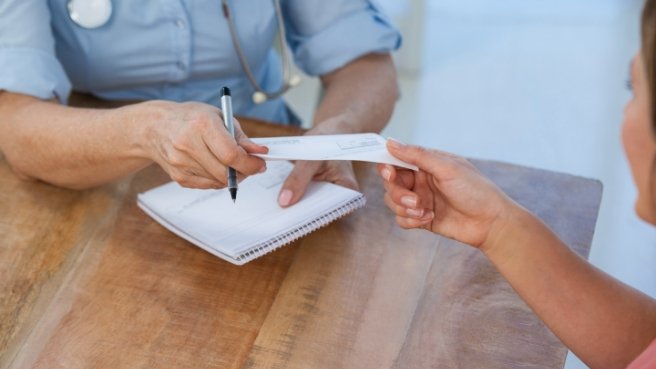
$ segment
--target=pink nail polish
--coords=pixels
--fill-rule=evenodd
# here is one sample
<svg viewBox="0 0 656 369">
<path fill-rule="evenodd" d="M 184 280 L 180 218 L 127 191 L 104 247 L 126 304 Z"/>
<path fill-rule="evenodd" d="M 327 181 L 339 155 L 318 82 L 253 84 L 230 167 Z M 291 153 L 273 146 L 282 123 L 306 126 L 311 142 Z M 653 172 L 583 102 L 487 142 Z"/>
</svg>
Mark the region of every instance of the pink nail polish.
<svg viewBox="0 0 656 369">
<path fill-rule="evenodd" d="M 284 190 L 280 193 L 278 201 L 280 205 L 284 207 L 289 205 L 293 196 L 293 192 L 290 190 L 285 189 L 287 190 Z"/>
<path fill-rule="evenodd" d="M 429 211 L 431 212 L 428 212 L 421 217 L 421 220 L 425 222 L 431 221 L 434 217 L 435 215 L 433 211 Z"/>
<path fill-rule="evenodd" d="M 422 209 L 406 209 L 406 213 L 411 216 L 417 218 L 421 218 L 424 213 L 424 210 Z"/>
<path fill-rule="evenodd" d="M 388 142 L 391 147 L 397 148 L 401 148 L 405 146 L 402 142 L 397 140 L 393 138 L 388 138 Z"/>
<path fill-rule="evenodd" d="M 401 199 L 401 203 L 406 206 L 413 208 L 415 208 L 417 205 L 417 200 L 415 197 L 411 196 L 402 196 Z"/>
<path fill-rule="evenodd" d="M 391 170 L 390 172 L 389 168 L 386 167 L 382 169 L 382 174 L 383 178 L 387 181 L 390 181 L 391 175 Z"/>
</svg>

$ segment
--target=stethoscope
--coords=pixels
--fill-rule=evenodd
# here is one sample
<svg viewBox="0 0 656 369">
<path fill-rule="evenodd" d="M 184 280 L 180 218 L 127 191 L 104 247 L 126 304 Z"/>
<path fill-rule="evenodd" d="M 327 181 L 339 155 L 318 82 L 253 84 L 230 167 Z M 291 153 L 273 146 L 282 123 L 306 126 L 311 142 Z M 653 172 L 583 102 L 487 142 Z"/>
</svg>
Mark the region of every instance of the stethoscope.
<svg viewBox="0 0 656 369">
<path fill-rule="evenodd" d="M 281 87 L 277 90 L 272 92 L 268 92 L 263 89 L 257 81 L 248 63 L 240 43 L 230 7 L 227 0 L 221 0 L 223 13 L 228 23 L 231 38 L 241 66 L 248 80 L 255 90 L 252 96 L 253 103 L 259 104 L 280 97 L 292 88 L 298 85 L 302 81 L 298 75 L 292 74 L 289 53 L 285 39 L 285 29 L 280 4 L 280 0 L 273 0 L 278 26 L 278 33 L 282 50 L 282 64 L 283 81 Z M 86 29 L 91 29 L 98 28 L 106 24 L 112 16 L 113 9 L 112 0 L 68 0 L 67 6 L 70 19 L 79 26 Z"/>
</svg>

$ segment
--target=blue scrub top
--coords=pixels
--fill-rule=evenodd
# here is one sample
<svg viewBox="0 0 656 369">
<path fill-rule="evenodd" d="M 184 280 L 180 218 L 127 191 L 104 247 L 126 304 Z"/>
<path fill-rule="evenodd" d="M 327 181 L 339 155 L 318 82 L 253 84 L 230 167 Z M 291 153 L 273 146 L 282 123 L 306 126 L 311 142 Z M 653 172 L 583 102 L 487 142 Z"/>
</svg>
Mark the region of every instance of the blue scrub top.
<svg viewBox="0 0 656 369">
<path fill-rule="evenodd" d="M 198 101 L 218 105 L 220 87 L 227 86 L 232 89 L 235 114 L 280 122 L 289 122 L 283 101 L 278 99 L 257 105 L 250 100 L 254 90 L 242 71 L 230 36 L 227 22 L 222 13 L 220 0 L 163 0 L 137 1 L 113 0 L 113 13 L 107 24 L 95 29 L 83 29 L 70 20 L 66 0 L 1 0 L 0 5 L 0 89 L 34 96 L 41 99 L 57 98 L 65 104 L 71 88 L 107 99 Z M 281 0 L 288 42 L 296 64 L 306 73 L 314 76 L 328 73 L 367 53 L 387 53 L 400 47 L 401 36 L 377 5 L 368 0 Z M 273 2 L 269 0 L 235 0 L 230 2 L 240 40 L 248 61 L 261 86 L 268 91 L 277 90 L 281 83 L 281 61 L 272 45 L 276 37 L 277 27 Z"/>
</svg>

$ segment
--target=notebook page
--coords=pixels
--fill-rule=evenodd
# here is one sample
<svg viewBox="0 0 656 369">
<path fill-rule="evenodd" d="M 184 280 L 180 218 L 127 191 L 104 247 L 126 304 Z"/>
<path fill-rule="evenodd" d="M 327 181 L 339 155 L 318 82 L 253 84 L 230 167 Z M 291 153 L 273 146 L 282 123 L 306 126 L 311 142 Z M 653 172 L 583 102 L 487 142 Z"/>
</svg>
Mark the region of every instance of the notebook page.
<svg viewBox="0 0 656 369">
<path fill-rule="evenodd" d="M 212 244 L 223 245 L 234 245 L 229 250 L 237 255 L 257 246 L 274 237 L 298 229 L 303 225 L 334 209 L 340 208 L 352 200 L 356 196 L 346 191 L 335 192 L 335 185 L 328 183 L 311 183 L 305 195 L 298 204 L 284 209 L 280 208 L 270 212 L 271 217 L 266 215 L 258 219 L 257 227 L 240 227 L 239 231 L 234 231 L 215 240 Z M 280 186 L 278 186 L 272 199 L 277 208 L 277 196 Z M 244 238 L 243 233 L 249 233 L 248 242 Z"/>
<path fill-rule="evenodd" d="M 181 230 L 205 246 L 235 258 L 240 254 L 281 234 L 296 229 L 327 212 L 341 206 L 360 196 L 358 192 L 328 183 L 312 183 L 303 199 L 296 205 L 283 209 L 277 205 L 277 196 L 284 180 L 293 167 L 288 161 L 270 162 L 266 173 L 250 177 L 240 183 L 238 200 L 234 204 L 226 190 L 203 190 L 185 189 L 174 183 L 170 183 L 140 195 L 139 200 L 160 217 L 164 219 L 179 231 Z"/>
</svg>

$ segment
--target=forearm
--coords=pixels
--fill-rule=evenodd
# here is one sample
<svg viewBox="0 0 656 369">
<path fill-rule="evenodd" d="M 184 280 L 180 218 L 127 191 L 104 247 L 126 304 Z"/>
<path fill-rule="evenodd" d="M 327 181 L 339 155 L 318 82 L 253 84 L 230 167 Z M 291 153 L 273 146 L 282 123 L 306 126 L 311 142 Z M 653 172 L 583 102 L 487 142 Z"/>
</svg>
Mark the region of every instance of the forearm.
<svg viewBox="0 0 656 369">
<path fill-rule="evenodd" d="M 27 96 L 2 92 L 0 96 L 0 148 L 9 163 L 21 177 L 36 179 L 70 188 L 81 189 L 103 184 L 143 168 L 152 162 L 144 154 L 145 119 L 139 115 L 139 108 L 135 106 L 115 109 L 82 109 L 63 106 L 53 102 L 46 102 Z"/>
<path fill-rule="evenodd" d="M 353 61 L 344 67 L 323 77 L 322 82 L 325 89 L 325 94 L 315 114 L 314 122 L 319 131 L 347 133 L 356 132 L 378 132 L 383 129 L 391 117 L 398 94 L 398 90 L 396 72 L 391 57 L 387 55 L 369 54 Z"/>
<path fill-rule="evenodd" d="M 514 222 L 508 224 L 492 241 L 492 246 L 484 249 L 490 259 L 518 293 L 536 313 L 568 347 L 592 368 L 625 368 L 656 336 L 656 305 L 652 299 L 612 278 L 579 257 L 565 245 L 542 223 L 521 209 L 514 209 Z"/>
</svg>

